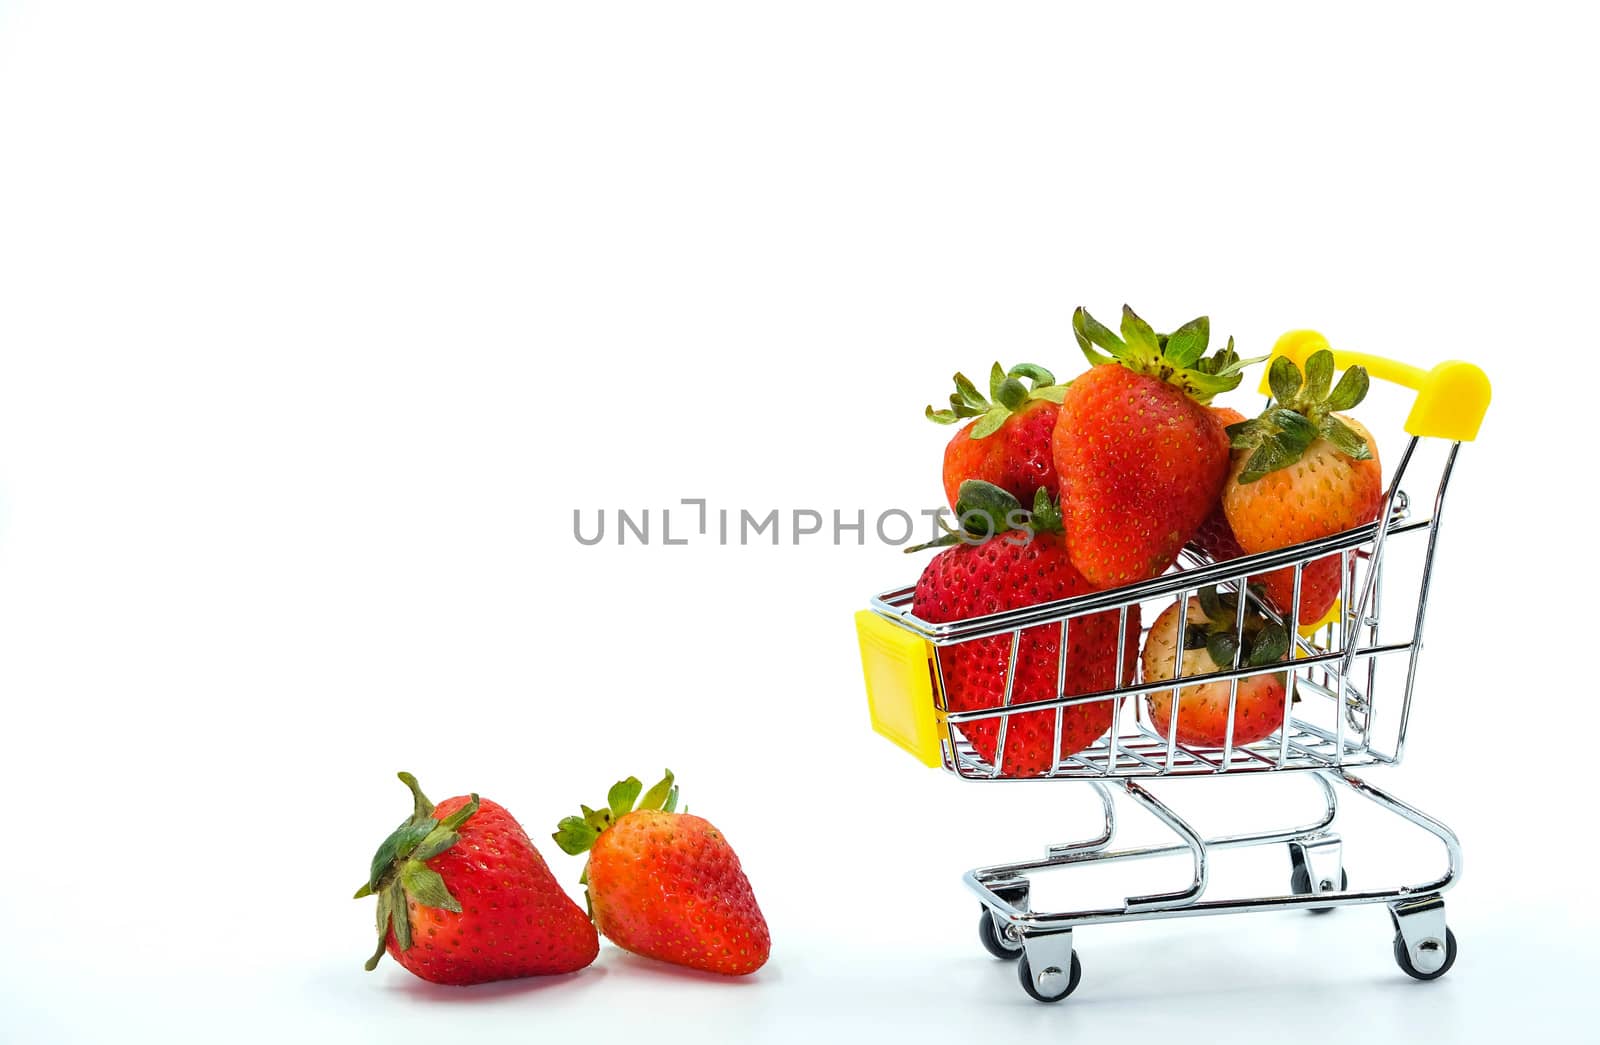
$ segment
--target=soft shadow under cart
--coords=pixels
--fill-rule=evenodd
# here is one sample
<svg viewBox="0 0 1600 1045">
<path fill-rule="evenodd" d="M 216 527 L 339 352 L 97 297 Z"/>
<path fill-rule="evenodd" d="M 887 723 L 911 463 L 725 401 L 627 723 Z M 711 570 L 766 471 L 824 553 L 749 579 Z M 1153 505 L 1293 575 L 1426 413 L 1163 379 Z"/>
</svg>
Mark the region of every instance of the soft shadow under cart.
<svg viewBox="0 0 1600 1045">
<path fill-rule="evenodd" d="M 1473 365 L 1449 361 L 1426 371 L 1381 358 L 1335 351 L 1338 368 L 1356 365 L 1418 393 L 1405 427 L 1408 435 L 1376 522 L 1337 535 L 1263 554 L 1216 563 L 1192 547 L 1169 573 L 1138 585 L 937 625 L 912 614 L 913 586 L 884 592 L 856 617 L 874 728 L 922 760 L 970 781 L 1004 781 L 1004 728 L 992 762 L 981 757 L 961 733 L 968 723 L 1054 709 L 1058 738 L 1065 708 L 1100 701 L 1112 702 L 1112 727 L 1096 744 L 1056 761 L 1046 779 L 1085 781 L 1103 806 L 1103 828 L 1090 839 L 1049 846 L 1040 859 L 977 868 L 964 879 L 982 903 L 979 940 L 996 957 L 1017 960 L 1022 988 L 1038 1001 L 1059 1001 L 1074 992 L 1082 972 L 1072 935 L 1079 926 L 1138 920 L 1295 909 L 1321 911 L 1349 905 L 1387 904 L 1394 924 L 1394 958 L 1404 972 L 1423 981 L 1444 975 L 1455 961 L 1458 943 L 1446 923 L 1443 895 L 1461 876 L 1461 847 L 1444 823 L 1353 774 L 1361 767 L 1398 765 L 1404 753 L 1445 493 L 1462 443 L 1474 439 L 1490 398 L 1487 377 Z M 1208 585 L 1243 594 L 1268 616 L 1277 615 L 1246 586 L 1248 577 L 1287 567 L 1294 571 L 1294 603 L 1286 619 L 1299 620 L 1301 571 L 1330 555 L 1340 557 L 1341 597 L 1326 622 L 1294 632 L 1288 662 L 1184 677 L 1184 686 L 1219 680 L 1231 684 L 1228 738 L 1240 678 L 1287 669 L 1290 675 L 1283 726 L 1265 740 L 1241 746 L 1190 747 L 1155 731 L 1141 697 L 1174 684 L 1123 679 L 1121 647 L 1115 689 L 1065 696 L 1069 629 L 1079 617 L 1118 611 L 1121 637 L 1135 606 L 1186 600 Z M 1289 828 L 1207 838 L 1144 785 L 1149 779 L 1277 776 L 1304 771 L 1322 799 L 1315 818 Z M 1352 792 L 1416 826 L 1442 843 L 1448 862 L 1442 874 L 1419 883 L 1388 888 L 1351 888 L 1342 866 L 1341 841 L 1333 829 L 1340 793 Z M 1030 905 L 1030 877 L 1045 870 L 1183 854 L 1192 860 L 1192 877 L 1181 889 L 1127 898 L 1119 907 L 1039 912 Z M 1011 635 L 1011 660 L 1001 707 L 958 712 L 947 709 L 941 682 L 941 652 L 964 641 Z M 1212 854 L 1226 848 L 1284 845 L 1291 860 L 1288 894 L 1208 901 Z M 1012 703 L 1010 698 L 1024 629 L 1061 628 L 1056 699 Z M 1172 844 L 1114 849 L 1117 794 L 1149 812 L 1177 836 Z M 1310 331 L 1286 334 L 1273 351 L 1301 363 L 1326 342 Z M 1424 457 L 1437 459 L 1425 515 L 1402 491 L 1402 481 L 1418 479 Z"/>
</svg>

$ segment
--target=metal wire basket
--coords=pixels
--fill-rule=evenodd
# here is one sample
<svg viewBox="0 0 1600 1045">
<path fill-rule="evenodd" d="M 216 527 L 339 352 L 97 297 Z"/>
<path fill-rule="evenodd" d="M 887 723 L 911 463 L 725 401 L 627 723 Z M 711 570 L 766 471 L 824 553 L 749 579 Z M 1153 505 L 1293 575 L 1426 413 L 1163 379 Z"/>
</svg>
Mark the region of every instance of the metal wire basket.
<svg viewBox="0 0 1600 1045">
<path fill-rule="evenodd" d="M 1048 847 L 1046 858 L 977 869 L 966 878 L 984 905 L 979 937 L 993 955 L 1019 958 L 1023 988 L 1040 1001 L 1059 1001 L 1076 988 L 1080 965 L 1070 943 L 1073 925 L 1128 919 L 1381 902 L 1389 904 L 1396 928 L 1395 958 L 1405 972 L 1425 980 L 1442 975 L 1455 960 L 1455 940 L 1444 923 L 1441 893 L 1459 877 L 1460 845 L 1445 825 L 1349 774 L 1353 768 L 1400 763 L 1405 749 L 1444 500 L 1462 442 L 1475 438 L 1489 399 L 1488 379 L 1470 363 L 1444 363 L 1427 372 L 1378 357 L 1336 351 L 1337 366 L 1365 365 L 1371 374 L 1417 390 L 1404 445 L 1376 522 L 1319 540 L 1220 563 L 1191 547 L 1169 573 L 1140 584 L 937 625 L 910 612 L 914 586 L 883 592 L 856 616 L 874 728 L 925 762 L 975 782 L 1021 779 L 1007 772 L 1006 725 L 1016 715 L 1054 714 L 1057 753 L 1068 708 L 1109 704 L 1111 728 L 1092 745 L 1056 758 L 1042 778 L 1092 781 L 1105 810 L 1105 828 L 1097 838 Z M 1184 689 L 1215 681 L 1229 684 L 1227 730 L 1219 747 L 1181 743 L 1177 730 L 1157 731 L 1144 704 L 1146 693 L 1172 693 L 1171 721 L 1180 722 L 1182 693 L 1172 681 L 1123 678 L 1129 617 L 1138 608 L 1183 605 L 1176 634 L 1183 634 L 1189 598 L 1208 586 L 1235 593 L 1241 637 L 1246 603 L 1278 622 L 1300 620 L 1302 579 L 1308 567 L 1337 556 L 1341 596 L 1327 619 L 1292 635 L 1287 661 L 1187 675 L 1175 664 Z M 1278 774 L 1313 771 L 1326 809 L 1312 823 L 1206 840 L 1139 782 L 1154 779 Z M 1338 837 L 1329 830 L 1338 812 L 1333 783 L 1348 787 L 1443 841 L 1450 865 L 1442 877 L 1411 887 L 1354 893 L 1346 887 Z M 1028 875 L 1069 864 L 1185 852 L 1193 857 L 1194 879 L 1182 890 L 1128 899 L 1122 908 L 1042 914 L 1028 910 Z M 1210 850 L 1286 842 L 1291 860 L 1291 894 L 1204 902 Z M 945 700 L 944 659 L 960 643 L 1010 636 L 1003 698 L 992 708 L 951 711 Z M 1115 687 L 1070 696 L 1065 688 L 1073 622 L 1108 613 L 1118 614 Z M 1240 682 L 1254 675 L 1287 673 L 1282 725 L 1264 740 L 1236 745 L 1234 723 Z M 1032 629 L 1060 629 L 1055 697 L 1014 702 L 1019 653 Z M 1115 815 L 1111 784 L 1177 833 L 1179 845 L 1110 851 Z M 1418 518 L 1401 486 L 1429 446 L 1441 449 L 1428 515 Z M 1293 571 L 1292 605 L 1281 615 L 1250 586 L 1250 578 L 1285 568 Z M 1300 362 L 1327 342 L 1311 331 L 1286 334 L 1273 351 Z M 993 759 L 981 757 L 962 729 L 983 722 L 996 724 Z"/>
</svg>

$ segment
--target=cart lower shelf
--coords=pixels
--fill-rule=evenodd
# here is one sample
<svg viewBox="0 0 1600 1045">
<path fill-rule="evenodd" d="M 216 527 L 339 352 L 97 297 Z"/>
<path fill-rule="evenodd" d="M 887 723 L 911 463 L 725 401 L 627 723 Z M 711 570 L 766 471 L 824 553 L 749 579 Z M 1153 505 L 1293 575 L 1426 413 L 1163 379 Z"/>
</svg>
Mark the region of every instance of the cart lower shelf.
<svg viewBox="0 0 1600 1045">
<path fill-rule="evenodd" d="M 1340 906 L 1387 903 L 1395 926 L 1394 955 L 1402 971 L 1420 980 L 1434 980 L 1448 971 L 1455 961 L 1458 944 L 1446 924 L 1442 894 L 1456 883 L 1461 873 L 1461 849 L 1455 834 L 1443 823 L 1347 772 L 1330 770 L 1307 775 L 1319 783 L 1326 810 L 1315 822 L 1283 830 L 1205 838 L 1137 781 L 1091 782 L 1103 802 L 1104 828 L 1095 838 L 1050 847 L 1043 859 L 974 869 L 964 879 L 984 905 L 979 927 L 980 943 L 997 958 L 1017 960 L 1022 989 L 1039 1002 L 1059 1002 L 1075 991 L 1081 976 L 1081 963 L 1073 947 L 1073 931 L 1078 926 L 1122 921 L 1289 910 L 1328 911 Z M 1342 867 L 1342 842 L 1330 829 L 1338 812 L 1335 782 L 1435 836 L 1446 848 L 1449 866 L 1442 877 L 1419 885 L 1383 890 L 1351 890 Z M 1193 860 L 1193 879 L 1186 889 L 1127 898 L 1121 907 L 1050 913 L 1030 909 L 1030 874 L 1075 865 L 1166 856 L 1188 852 Z M 1290 894 L 1218 901 L 1202 900 L 1209 881 L 1210 855 L 1215 850 L 1285 843 L 1290 854 Z M 1113 787 L 1167 825 L 1181 840 L 1174 844 L 1111 850 L 1116 824 Z"/>
</svg>

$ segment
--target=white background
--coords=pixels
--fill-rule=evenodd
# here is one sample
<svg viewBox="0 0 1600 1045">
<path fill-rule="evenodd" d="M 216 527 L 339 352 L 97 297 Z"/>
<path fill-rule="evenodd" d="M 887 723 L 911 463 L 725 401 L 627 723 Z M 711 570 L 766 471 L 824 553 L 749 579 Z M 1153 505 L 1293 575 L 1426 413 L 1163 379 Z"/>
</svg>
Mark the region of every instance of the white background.
<svg viewBox="0 0 1600 1045">
<path fill-rule="evenodd" d="M 277 3 L 0 3 L 0 784 L 10 809 L 0 861 L 0 1040 L 764 1040 L 879 1037 L 909 1024 L 931 1040 L 1125 1039 L 1142 1032 L 1265 1041 L 1574 1034 L 1595 973 L 1589 707 L 1582 597 L 1593 588 L 1589 371 L 1596 336 L 1591 55 L 1574 7 L 1125 5 Z M 919 766 L 869 732 L 850 617 L 870 594 L 916 575 L 897 549 L 812 538 L 779 546 L 660 545 L 660 510 L 690 496 L 736 510 L 932 508 L 945 433 L 918 417 L 956 370 L 1029 359 L 1075 373 L 1068 315 L 1080 303 L 1109 318 L 1127 300 L 1164 329 L 1203 311 L 1252 354 L 1294 325 L 1422 364 L 1464 356 L 1492 372 L 1496 404 L 1458 469 L 1406 766 L 1373 777 L 1459 829 L 1468 872 L 1448 903 L 1462 958 L 1445 980 L 1415 985 L 1394 969 L 1382 910 L 1187 921 L 1080 931 L 1084 986 L 1063 1006 L 1036 1006 L 978 946 L 961 871 L 1093 831 L 1094 799 L 1081 785 L 970 786 Z M 426 986 L 391 964 L 367 975 L 371 906 L 349 900 L 375 845 L 408 808 L 394 771 L 411 768 L 437 800 L 473 788 L 510 806 L 574 889 L 579 867 L 545 840 L 555 821 L 623 776 L 666 766 L 737 847 L 773 928 L 774 959 L 748 982 L 677 973 L 614 950 L 576 977 L 463 990 Z M 1177 785 L 1164 792 L 1212 831 L 1304 811 L 1304 780 Z M 1346 862 L 1357 884 L 1399 884 L 1438 872 L 1437 848 L 1407 848 L 1351 809 Z M 578 545 L 572 512 L 653 508 L 651 546 Z M 1288 862 L 1279 850 L 1217 864 L 1239 889 L 1281 890 Z M 1175 862 L 1088 884 L 1108 897 L 1177 881 Z M 1394 441 L 1404 404 L 1378 397 L 1362 416 Z"/>
</svg>

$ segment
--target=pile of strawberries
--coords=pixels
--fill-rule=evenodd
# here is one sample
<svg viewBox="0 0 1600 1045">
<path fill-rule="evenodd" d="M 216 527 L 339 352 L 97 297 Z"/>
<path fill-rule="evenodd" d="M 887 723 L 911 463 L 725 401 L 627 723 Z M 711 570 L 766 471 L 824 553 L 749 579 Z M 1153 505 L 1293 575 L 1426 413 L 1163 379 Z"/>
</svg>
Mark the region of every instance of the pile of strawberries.
<svg viewBox="0 0 1600 1045">
<path fill-rule="evenodd" d="M 931 544 L 944 549 L 927 564 L 916 587 L 912 611 L 927 622 L 944 623 L 1138 583 L 1164 573 L 1190 543 L 1219 561 L 1300 544 L 1372 521 L 1382 502 L 1381 470 L 1371 435 L 1344 413 L 1364 398 L 1369 380 L 1362 367 L 1349 367 L 1335 386 L 1333 354 L 1322 350 L 1307 358 L 1304 373 L 1287 357 L 1275 358 L 1268 374 L 1273 399 L 1257 418 L 1211 404 L 1213 397 L 1236 388 L 1253 359 L 1241 359 L 1232 342 L 1209 356 L 1209 319 L 1203 316 L 1162 335 L 1125 305 L 1119 335 L 1079 308 L 1073 318 L 1073 334 L 1092 367 L 1065 385 L 1040 366 L 992 367 L 987 399 L 960 373 L 948 409 L 927 408 L 927 417 L 944 425 L 967 421 L 945 447 L 942 483 L 960 525 Z M 1165 609 L 1150 628 L 1141 653 L 1139 607 L 1130 607 L 1121 637 L 1118 610 L 1074 618 L 1068 624 L 1064 687 L 1057 688 L 1063 629 L 1057 624 L 1025 629 L 1015 652 L 1009 635 L 966 642 L 940 651 L 947 705 L 953 712 L 998 708 L 1005 702 L 1008 670 L 1015 659 L 1010 704 L 1104 691 L 1132 684 L 1140 667 L 1146 683 L 1278 662 L 1289 652 L 1285 622 L 1316 623 L 1339 597 L 1341 558 L 1334 554 L 1304 568 L 1298 593 L 1289 567 L 1250 578 L 1278 621 L 1214 588 Z M 1059 743 L 1055 710 L 973 721 L 960 728 L 977 753 L 1009 776 L 1035 776 L 1093 743 L 1111 727 L 1114 703 L 1107 699 L 1068 707 L 1061 717 Z M 1242 745 L 1264 739 L 1283 723 L 1286 677 L 1273 673 L 1252 676 L 1239 683 L 1231 742 Z M 1226 743 L 1230 684 L 1214 682 L 1187 686 L 1178 696 L 1177 740 L 1201 747 Z M 1169 689 L 1147 697 L 1152 724 L 1167 737 L 1175 694 Z"/>
<path fill-rule="evenodd" d="M 414 812 L 379 846 L 357 898 L 376 894 L 378 945 L 365 967 L 372 971 L 386 950 L 400 965 L 425 980 L 452 986 L 578 971 L 596 960 L 601 933 L 622 949 L 647 957 L 727 976 L 751 974 L 767 962 L 770 934 L 741 865 L 724 836 L 704 818 L 677 811 L 678 791 L 670 772 L 647 792 L 633 776 L 612 786 L 605 807 L 562 819 L 553 839 L 569 855 L 590 854 L 581 882 L 587 885 L 588 913 L 566 894 L 520 824 L 501 805 L 472 793 L 432 804 L 409 773 L 398 775 L 413 794 Z"/>
</svg>

